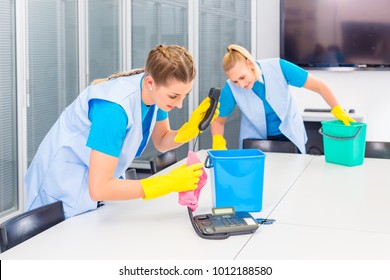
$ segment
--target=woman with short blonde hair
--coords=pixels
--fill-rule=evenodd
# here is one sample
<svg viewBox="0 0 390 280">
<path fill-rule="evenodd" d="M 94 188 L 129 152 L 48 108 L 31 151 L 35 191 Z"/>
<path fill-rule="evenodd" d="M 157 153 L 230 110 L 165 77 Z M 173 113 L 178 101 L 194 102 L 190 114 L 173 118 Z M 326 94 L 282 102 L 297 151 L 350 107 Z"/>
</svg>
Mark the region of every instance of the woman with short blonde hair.
<svg viewBox="0 0 390 280">
<path fill-rule="evenodd" d="M 255 60 L 249 52 L 242 46 L 233 44 L 227 47 L 227 51 L 223 58 L 223 69 L 228 79 L 221 93 L 219 109 L 220 113 L 211 126 L 213 141 L 213 149 L 226 149 L 227 145 L 224 136 L 226 119 L 237 105 L 241 112 L 241 121 L 239 143 L 241 148 L 244 139 L 265 139 L 279 141 L 292 141 L 302 154 L 306 152 L 305 145 L 307 137 L 302 118 L 298 108 L 295 104 L 289 89 L 292 86 L 301 88 L 302 87 L 320 94 L 330 107 L 333 114 L 346 125 L 355 121 L 347 115 L 339 104 L 331 90 L 325 83 L 298 66 L 283 59 L 275 58 Z"/>
</svg>

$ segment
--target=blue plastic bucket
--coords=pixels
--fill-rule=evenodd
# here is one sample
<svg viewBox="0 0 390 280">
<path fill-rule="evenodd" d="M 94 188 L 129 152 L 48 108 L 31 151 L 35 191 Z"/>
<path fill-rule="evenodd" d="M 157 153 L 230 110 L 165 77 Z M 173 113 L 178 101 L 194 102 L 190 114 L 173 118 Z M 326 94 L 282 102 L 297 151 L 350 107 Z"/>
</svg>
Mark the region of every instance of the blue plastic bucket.
<svg viewBox="0 0 390 280">
<path fill-rule="evenodd" d="M 318 132 L 323 135 L 323 137 L 325 160 L 326 162 L 349 166 L 361 165 L 364 161 L 366 137 L 366 124 L 358 122 L 351 122 L 349 126 L 345 126 L 341 121 L 335 120 L 331 121 L 327 121 L 321 122 L 322 126 Z"/>
<path fill-rule="evenodd" d="M 264 172 L 265 154 L 261 151 L 257 149 L 241 149 L 237 150 L 212 150 L 208 151 L 208 157 L 206 160 L 205 167 L 210 168 L 212 196 L 213 208 L 233 207 L 237 211 L 257 212 L 262 210 Z"/>
</svg>

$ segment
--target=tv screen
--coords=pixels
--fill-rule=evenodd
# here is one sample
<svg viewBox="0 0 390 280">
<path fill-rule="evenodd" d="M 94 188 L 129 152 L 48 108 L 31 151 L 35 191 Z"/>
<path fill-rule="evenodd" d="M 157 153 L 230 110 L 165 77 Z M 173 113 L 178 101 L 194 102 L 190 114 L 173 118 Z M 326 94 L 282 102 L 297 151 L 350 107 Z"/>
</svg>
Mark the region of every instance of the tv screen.
<svg viewBox="0 0 390 280">
<path fill-rule="evenodd" d="M 289 61 L 306 68 L 327 67 L 350 67 L 364 69 L 390 69 L 390 0 L 281 0 L 281 53 L 281 57 Z"/>
</svg>

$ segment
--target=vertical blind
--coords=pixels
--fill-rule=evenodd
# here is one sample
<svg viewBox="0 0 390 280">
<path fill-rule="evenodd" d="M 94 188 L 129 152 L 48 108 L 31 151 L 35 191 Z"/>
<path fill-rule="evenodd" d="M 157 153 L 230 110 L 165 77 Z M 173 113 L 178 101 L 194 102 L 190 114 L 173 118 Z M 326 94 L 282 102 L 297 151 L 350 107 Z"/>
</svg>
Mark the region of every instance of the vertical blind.
<svg viewBox="0 0 390 280">
<path fill-rule="evenodd" d="M 89 83 L 95 79 L 108 77 L 108 76 L 121 70 L 122 61 L 121 52 L 121 36 L 120 38 L 121 22 L 121 0 L 113 0 L 109 1 L 103 0 L 88 0 L 88 67 Z"/>
<path fill-rule="evenodd" d="M 27 87 L 29 99 L 29 106 L 27 109 L 27 141 L 28 163 L 30 163 L 44 137 L 57 119 L 65 107 L 75 99 L 79 92 L 78 51 L 78 39 L 77 0 L 29 0 L 27 4 L 28 67 L 29 79 L 28 77 Z"/>
<path fill-rule="evenodd" d="M 222 59 L 226 51 L 227 46 L 231 44 L 238 44 L 243 46 L 250 51 L 251 40 L 251 0 L 245 0 L 237 1 L 231 0 L 201 0 L 199 6 L 199 101 L 203 100 L 207 95 L 211 87 L 222 88 L 226 81 L 226 77 L 223 72 L 222 65 Z M 229 149 L 238 148 L 238 138 L 240 122 L 240 112 L 236 109 L 227 120 L 225 127 L 230 129 L 225 129 L 225 136 Z M 209 128 L 201 136 L 199 142 L 200 149 L 207 149 L 211 148 L 211 133 Z"/>
<path fill-rule="evenodd" d="M 0 217 L 9 212 L 17 208 L 17 193 L 18 189 L 17 174 L 17 113 L 16 93 L 15 56 L 15 1 L 4 0 L 0 0 L 0 92 Z"/>
</svg>

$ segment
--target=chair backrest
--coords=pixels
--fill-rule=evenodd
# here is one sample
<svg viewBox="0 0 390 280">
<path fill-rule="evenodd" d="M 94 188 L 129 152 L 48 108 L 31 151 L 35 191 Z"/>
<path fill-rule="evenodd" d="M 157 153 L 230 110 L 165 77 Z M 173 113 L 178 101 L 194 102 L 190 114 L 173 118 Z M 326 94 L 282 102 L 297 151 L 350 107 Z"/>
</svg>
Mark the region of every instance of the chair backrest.
<svg viewBox="0 0 390 280">
<path fill-rule="evenodd" d="M 365 153 L 365 157 L 368 158 L 379 158 L 390 159 L 390 142 L 380 142 L 370 141 L 366 141 Z"/>
<path fill-rule="evenodd" d="M 11 218 L 0 225 L 0 252 L 3 252 L 42 232 L 51 227 L 65 220 L 65 218 L 62 201 L 58 201 L 53 203 L 39 207 L 23 213 Z"/>
<path fill-rule="evenodd" d="M 246 149 L 258 149 L 264 152 L 288 153 L 298 153 L 298 149 L 296 147 L 292 142 L 288 141 L 267 140 L 259 139 L 244 139 L 243 142 L 243 148 Z"/>
<path fill-rule="evenodd" d="M 154 157 L 150 160 L 151 173 L 154 174 L 171 165 L 172 165 L 177 162 L 177 154 L 175 150 L 171 150 Z"/>
<path fill-rule="evenodd" d="M 137 180 L 137 172 L 136 168 L 128 168 L 125 172 L 125 178 L 128 179 L 133 180 Z"/>
</svg>

